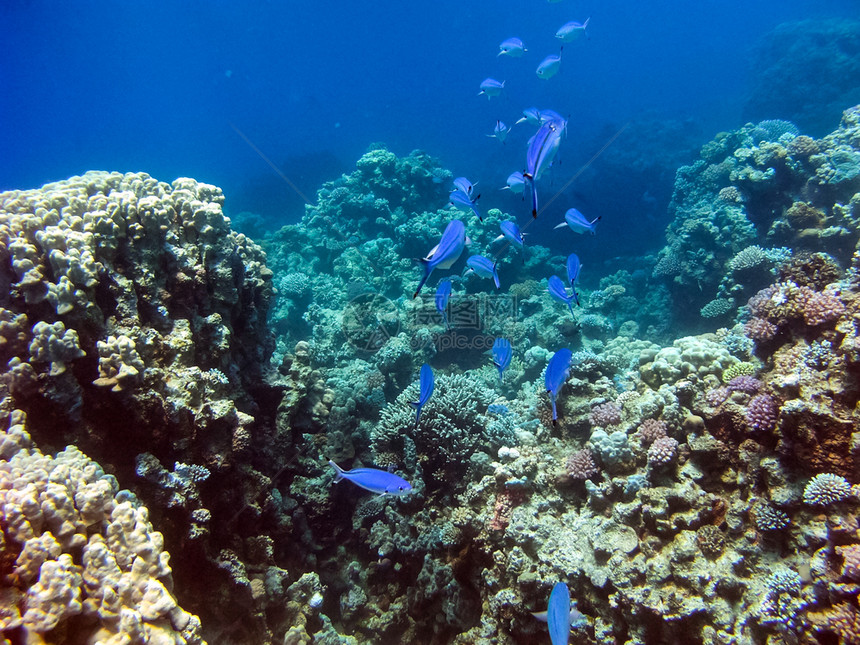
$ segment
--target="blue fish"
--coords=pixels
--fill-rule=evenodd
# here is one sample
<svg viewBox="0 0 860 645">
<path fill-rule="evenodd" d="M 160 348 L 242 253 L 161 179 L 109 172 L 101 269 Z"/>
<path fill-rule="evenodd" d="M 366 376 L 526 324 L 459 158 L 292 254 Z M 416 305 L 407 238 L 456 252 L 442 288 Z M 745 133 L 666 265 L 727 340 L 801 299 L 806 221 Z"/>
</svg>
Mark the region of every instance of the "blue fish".
<svg viewBox="0 0 860 645">
<path fill-rule="evenodd" d="M 525 180 L 521 171 L 515 171 L 509 175 L 506 181 L 506 186 L 501 190 L 510 189 L 513 193 L 518 194 L 522 193 L 524 190 Z"/>
<path fill-rule="evenodd" d="M 505 81 L 500 82 L 492 78 L 487 78 L 479 84 L 481 90 L 478 95 L 486 95 L 489 99 L 500 94 L 504 88 Z"/>
<path fill-rule="evenodd" d="M 564 303 L 568 306 L 572 316 L 573 316 L 572 302 L 574 301 L 576 294 L 572 295 L 567 294 L 563 281 L 555 275 L 552 275 L 548 280 L 548 291 L 552 297 Z M 578 305 L 578 299 L 576 301 Z"/>
<path fill-rule="evenodd" d="M 453 180 L 453 182 L 456 191 L 458 189 L 464 193 L 470 196 L 473 192 L 474 184 L 469 180 L 465 177 L 458 177 Z"/>
<path fill-rule="evenodd" d="M 569 349 L 563 348 L 555 353 L 551 358 L 546 369 L 545 378 L 546 391 L 550 394 L 552 405 L 552 418 L 554 424 L 557 420 L 556 399 L 562 386 L 568 378 L 572 357 L 572 353 Z"/>
<path fill-rule="evenodd" d="M 509 221 L 504 221 L 500 223 L 501 235 L 493 241 L 499 241 L 506 238 L 512 245 L 520 249 L 524 261 L 524 240 L 523 235 L 516 223 Z"/>
<path fill-rule="evenodd" d="M 515 122 L 518 124 L 524 122 L 534 126 L 540 126 L 542 122 L 541 119 L 541 111 L 534 107 L 523 109 L 523 116 Z"/>
<path fill-rule="evenodd" d="M 507 55 L 513 57 L 520 57 L 527 51 L 522 40 L 516 37 L 512 37 L 502 42 L 499 47 L 500 50 L 497 56 Z"/>
<path fill-rule="evenodd" d="M 498 368 L 500 381 L 503 379 L 503 374 L 505 370 L 510 365 L 512 354 L 511 342 L 505 338 L 497 338 L 494 342 L 492 349 L 493 363 Z"/>
<path fill-rule="evenodd" d="M 345 479 L 364 489 L 376 493 L 380 496 L 391 495 L 401 496 L 409 493 L 413 490 L 409 482 L 398 476 L 383 470 L 371 468 L 358 468 L 345 471 L 330 459 L 328 463 L 336 470 L 335 483 Z"/>
<path fill-rule="evenodd" d="M 549 55 L 543 59 L 536 69 L 536 73 L 539 78 L 547 80 L 557 74 L 560 68 L 562 57 L 562 53 L 561 49 L 559 55 Z"/>
<path fill-rule="evenodd" d="M 562 125 L 562 129 L 566 129 L 567 123 L 566 119 L 556 111 L 549 109 L 544 110 L 540 111 L 540 125 L 551 121 L 555 121 Z"/>
<path fill-rule="evenodd" d="M 523 174 L 524 178 L 530 185 L 532 192 L 532 216 L 536 219 L 538 208 L 538 198 L 536 186 L 536 182 L 547 168 L 551 165 L 560 145 L 561 138 L 566 128 L 566 120 L 551 119 L 542 124 L 537 132 L 530 140 L 527 155 L 526 169 Z"/>
<path fill-rule="evenodd" d="M 575 287 L 575 284 L 578 280 L 582 265 L 578 257 L 574 252 L 567 257 L 566 265 L 568 278 L 571 287 Z"/>
<path fill-rule="evenodd" d="M 496 266 L 492 261 L 485 257 L 480 255 L 473 255 L 467 259 L 467 267 L 473 271 L 479 276 L 485 278 L 492 278 L 497 289 L 500 287 L 500 283 L 497 271 Z"/>
<path fill-rule="evenodd" d="M 570 254 L 567 259 L 566 264 L 568 279 L 573 293 L 573 297 L 577 305 L 580 305 L 578 293 L 576 289 L 576 285 L 581 269 L 581 262 L 576 254 Z"/>
<path fill-rule="evenodd" d="M 450 194 L 449 198 L 452 205 L 459 210 L 464 211 L 472 211 L 482 223 L 482 217 L 477 208 L 476 203 L 480 196 L 480 194 L 473 198 L 461 190 L 457 189 Z"/>
<path fill-rule="evenodd" d="M 452 289 L 452 285 L 451 281 L 446 279 L 441 281 L 437 289 L 435 296 L 435 306 L 441 315 L 447 331 L 449 328 L 448 320 L 446 313 L 448 302 Z"/>
<path fill-rule="evenodd" d="M 533 615 L 539 620 L 547 622 L 552 645 L 567 645 L 569 639 L 571 623 L 583 621 L 584 616 L 572 605 L 568 588 L 564 583 L 558 582 L 553 588 L 548 603 L 548 608 L 546 612 L 534 612 Z"/>
<path fill-rule="evenodd" d="M 426 257 L 420 260 L 424 266 L 425 273 L 412 297 L 416 297 L 434 269 L 437 268 L 448 269 L 454 264 L 461 254 L 466 244 L 465 226 L 461 220 L 452 220 L 447 226 L 438 244 L 430 251 Z"/>
<path fill-rule="evenodd" d="M 419 421 L 422 408 L 432 395 L 435 387 L 435 380 L 433 372 L 430 366 L 426 363 L 420 368 L 419 383 L 419 401 L 410 402 L 416 409 L 416 428 Z"/>
<path fill-rule="evenodd" d="M 588 35 L 586 31 L 590 18 L 589 16 L 583 24 L 577 21 L 568 22 L 564 25 L 556 32 L 555 36 L 566 43 L 574 40 L 584 34 L 588 39 Z"/>
<path fill-rule="evenodd" d="M 486 136 L 493 138 L 496 138 L 504 144 L 505 140 L 512 129 L 503 122 L 497 119 L 496 125 L 494 129 L 494 134 Z"/>
<path fill-rule="evenodd" d="M 566 225 L 572 229 L 575 233 L 582 234 L 589 231 L 592 235 L 596 234 L 597 225 L 602 216 L 599 216 L 593 220 L 589 221 L 581 212 L 574 208 L 570 208 L 565 214 L 565 222 L 557 225 L 553 228 L 561 228 Z"/>
</svg>

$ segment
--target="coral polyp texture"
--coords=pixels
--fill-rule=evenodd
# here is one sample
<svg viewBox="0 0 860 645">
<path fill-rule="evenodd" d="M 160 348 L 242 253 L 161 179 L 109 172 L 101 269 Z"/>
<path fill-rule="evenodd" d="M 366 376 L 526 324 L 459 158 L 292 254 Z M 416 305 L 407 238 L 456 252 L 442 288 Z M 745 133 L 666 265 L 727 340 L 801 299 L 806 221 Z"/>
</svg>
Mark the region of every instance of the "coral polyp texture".
<svg viewBox="0 0 860 645">
<path fill-rule="evenodd" d="M 0 515 L 5 536 L 2 546 L 3 559 L 12 568 L 6 572 L 2 597 L 2 634 L 24 633 L 29 643 L 56 642 L 59 637 L 67 642 L 204 644 L 199 618 L 181 609 L 172 593 L 173 578 L 162 534 L 153 529 L 147 509 L 127 490 L 120 491 L 116 479 L 72 445 L 52 457 L 35 448 L 27 431 L 26 415 L 17 409 L 3 414 L 0 436 Z"/>
</svg>

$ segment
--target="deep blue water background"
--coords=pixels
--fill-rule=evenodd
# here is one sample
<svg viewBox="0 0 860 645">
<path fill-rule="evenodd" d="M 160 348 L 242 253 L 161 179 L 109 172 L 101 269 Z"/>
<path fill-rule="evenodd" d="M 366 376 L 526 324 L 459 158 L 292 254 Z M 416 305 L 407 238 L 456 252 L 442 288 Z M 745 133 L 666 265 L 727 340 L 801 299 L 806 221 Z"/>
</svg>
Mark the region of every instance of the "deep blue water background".
<svg viewBox="0 0 860 645">
<path fill-rule="evenodd" d="M 751 52 L 762 36 L 782 22 L 821 17 L 856 17 L 855 0 L 765 2 L 664 0 L 543 1 L 456 0 L 355 2 L 351 0 L 307 2 L 73 2 L 7 0 L 0 5 L 0 189 L 30 188 L 91 169 L 145 171 L 166 182 L 185 175 L 223 187 L 229 215 L 247 209 L 266 215 L 274 225 L 298 220 L 304 204 L 240 135 L 244 135 L 310 197 L 319 183 L 349 169 L 370 143 L 383 142 L 400 155 L 419 147 L 440 159 L 444 166 L 480 182 L 483 209 L 494 206 L 522 215 L 528 210 L 509 194 L 495 191 L 512 170 L 522 170 L 529 128 L 518 127 L 504 146 L 487 137 L 497 118 L 512 124 L 526 106 L 550 107 L 570 117 L 570 128 L 549 188 L 559 187 L 621 127 L 637 119 L 677 120 L 700 145 L 720 130 L 740 127 L 750 74 Z M 665 209 L 648 210 L 652 196 L 671 193 L 671 176 L 653 179 L 662 186 L 630 186 L 627 200 L 613 202 L 605 192 L 623 193 L 624 185 L 607 187 L 599 172 L 586 173 L 552 215 L 557 221 L 570 204 L 603 216 L 616 234 L 600 242 L 622 252 L 659 242 L 665 223 Z M 542 57 L 559 49 L 554 33 L 564 22 L 590 17 L 590 39 L 566 44 L 561 74 L 546 82 L 533 73 Z M 516 34 L 530 49 L 523 58 L 496 57 L 499 42 Z M 488 75 L 507 82 L 505 96 L 490 101 L 477 95 L 479 83 Z M 664 153 L 681 143 L 666 136 Z"/>
</svg>

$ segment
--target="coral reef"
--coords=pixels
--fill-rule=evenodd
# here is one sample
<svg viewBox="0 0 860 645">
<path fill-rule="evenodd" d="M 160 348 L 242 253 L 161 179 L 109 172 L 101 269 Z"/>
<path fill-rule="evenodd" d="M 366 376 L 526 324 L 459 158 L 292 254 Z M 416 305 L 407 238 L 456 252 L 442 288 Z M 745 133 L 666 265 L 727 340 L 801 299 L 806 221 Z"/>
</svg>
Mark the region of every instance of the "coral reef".
<svg viewBox="0 0 860 645">
<path fill-rule="evenodd" d="M 670 210 L 673 220 L 667 231 L 667 245 L 660 251 L 652 274 L 666 282 L 673 297 L 676 318 L 691 329 L 702 329 L 702 322 L 690 317 L 692 303 L 704 319 L 727 319 L 757 291 L 775 282 L 777 278 L 821 292 L 826 285 L 836 280 L 841 266 L 847 263 L 860 237 L 854 197 L 860 188 L 860 153 L 857 140 L 858 108 L 845 110 L 839 129 L 818 140 L 800 134 L 793 124 L 782 121 L 753 122 L 734 132 L 722 133 L 702 148 L 699 161 L 678 170 Z M 762 338 L 772 333 L 758 322 L 752 333 Z M 725 198 L 727 189 L 733 190 L 731 200 Z M 801 256 L 792 261 L 792 253 Z"/>
<path fill-rule="evenodd" d="M 173 578 L 162 534 L 153 530 L 147 509 L 127 490 L 120 491 L 116 479 L 72 445 L 53 456 L 43 455 L 32 443 L 25 414 L 18 410 L 2 413 L 0 477 L 0 516 L 5 535 L 2 546 L 3 573 L 2 634 L 9 638 L 19 627 L 27 636 L 27 642 L 82 642 L 158 642 L 194 645 L 204 645 L 199 618 L 181 609 L 172 593 Z"/>
<path fill-rule="evenodd" d="M 581 614 L 573 638 L 581 643 L 705 643 L 850 642 L 856 633 L 860 569 L 858 397 L 860 368 L 860 199 L 851 166 L 860 138 L 860 109 L 854 107 L 832 135 L 812 140 L 787 121 L 763 121 L 717 137 L 676 178 L 665 250 L 586 284 L 573 316 L 550 297 L 541 281 L 565 263 L 534 244 L 526 257 L 499 255 L 504 294 L 473 277 L 448 273 L 453 285 L 445 326 L 432 298 L 410 298 L 419 277 L 408 258 L 427 254 L 454 213 L 444 208 L 451 174 L 422 152 L 402 157 L 374 146 L 347 175 L 323 187 L 301 221 L 270 235 L 263 249 L 229 228 L 218 189 L 183 178 L 169 185 L 145 176 L 95 173 L 35 190 L 0 194 L 0 253 L 9 293 L 0 299 L 0 391 L 6 431 L 0 437 L 4 635 L 26 626 L 48 643 L 72 634 L 82 642 L 446 643 L 511 645 L 545 640 L 545 628 L 530 614 L 544 609 L 554 582 L 566 582 Z M 409 496 L 377 496 L 348 481 L 336 485 L 329 462 L 396 473 L 412 484 Z M 543 370 L 559 347 L 572 350 L 570 370 L 557 395 L 558 418 L 553 423 Z M 478 252 L 489 250 L 504 212 L 490 209 L 482 226 L 462 214 Z M 435 390 L 416 418 L 417 369 L 426 362 L 435 370 Z M 499 336 L 511 340 L 513 360 L 501 376 L 486 353 Z"/>
</svg>

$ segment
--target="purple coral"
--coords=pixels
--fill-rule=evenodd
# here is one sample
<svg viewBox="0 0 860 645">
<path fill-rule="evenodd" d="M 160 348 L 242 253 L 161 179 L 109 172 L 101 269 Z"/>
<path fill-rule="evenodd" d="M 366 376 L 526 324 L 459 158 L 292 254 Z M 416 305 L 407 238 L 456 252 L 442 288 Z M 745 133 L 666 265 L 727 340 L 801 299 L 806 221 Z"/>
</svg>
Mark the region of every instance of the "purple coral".
<svg viewBox="0 0 860 645">
<path fill-rule="evenodd" d="M 599 470 L 594 460 L 593 454 L 591 450 L 587 448 L 575 452 L 570 455 L 567 460 L 566 467 L 568 473 L 571 478 L 584 480 L 598 474 Z"/>
<path fill-rule="evenodd" d="M 708 405 L 715 408 L 721 405 L 725 402 L 731 392 L 727 387 L 719 386 L 708 391 L 705 396 L 705 399 Z"/>
<path fill-rule="evenodd" d="M 590 419 L 592 426 L 597 427 L 606 427 L 620 424 L 622 420 L 621 413 L 621 406 L 613 402 L 607 402 L 596 406 L 591 410 Z"/>
<path fill-rule="evenodd" d="M 764 394 L 756 396 L 751 400 L 747 409 L 746 418 L 748 424 L 754 430 L 769 432 L 776 428 L 778 413 L 778 409 L 775 400 L 770 395 Z"/>
<path fill-rule="evenodd" d="M 649 445 L 659 439 L 667 436 L 667 424 L 663 421 L 655 419 L 645 419 L 638 428 L 638 435 L 644 445 Z"/>
<path fill-rule="evenodd" d="M 731 379 L 728 385 L 728 390 L 752 394 L 756 393 L 762 388 L 762 383 L 760 380 L 748 375 L 742 375 Z"/>
<path fill-rule="evenodd" d="M 804 319 L 807 325 L 815 326 L 838 319 L 845 312 L 845 306 L 838 297 L 830 293 L 817 292 L 805 286 L 800 288 L 800 295 L 797 297 L 801 304 Z"/>
<path fill-rule="evenodd" d="M 778 328 L 772 323 L 762 318 L 755 317 L 744 324 L 744 334 L 749 338 L 755 341 L 759 342 L 771 340 L 776 335 Z"/>
<path fill-rule="evenodd" d="M 672 462 L 676 456 L 679 444 L 678 441 L 673 438 L 667 436 L 655 440 L 648 451 L 648 463 L 655 465 L 666 465 Z"/>
</svg>

